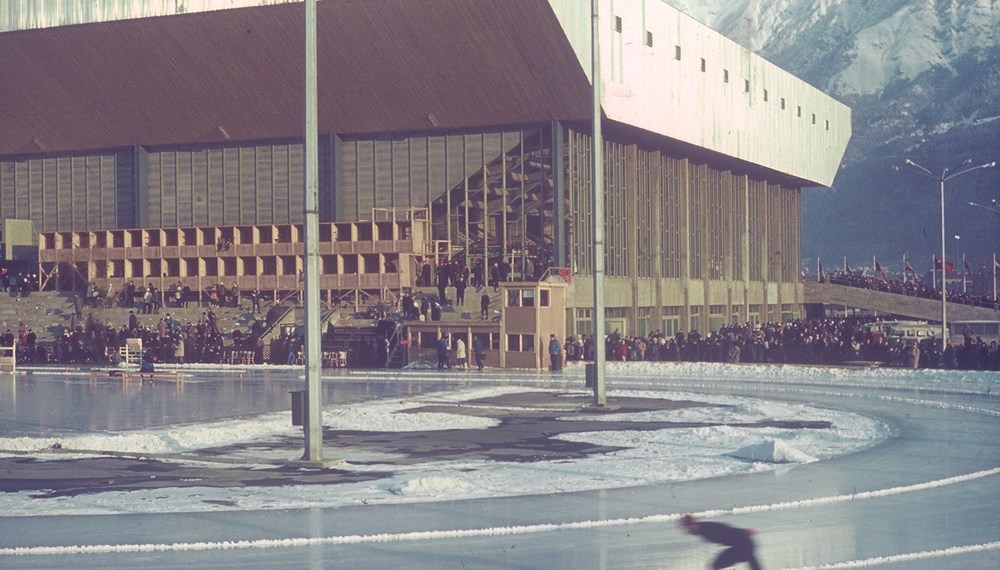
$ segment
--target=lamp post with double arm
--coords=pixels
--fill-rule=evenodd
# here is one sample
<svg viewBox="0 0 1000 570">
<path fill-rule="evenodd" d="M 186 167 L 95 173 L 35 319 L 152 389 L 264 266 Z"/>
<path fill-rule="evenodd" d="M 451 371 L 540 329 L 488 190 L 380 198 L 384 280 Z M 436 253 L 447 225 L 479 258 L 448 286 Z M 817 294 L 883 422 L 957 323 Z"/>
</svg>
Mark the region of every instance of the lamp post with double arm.
<svg viewBox="0 0 1000 570">
<path fill-rule="evenodd" d="M 940 228 L 941 252 L 940 259 L 942 280 L 941 297 L 941 327 L 942 351 L 948 344 L 947 321 L 947 293 L 946 274 L 947 270 L 945 253 L 946 247 L 945 234 L 945 182 L 962 175 L 982 169 L 996 167 L 995 161 L 974 166 L 970 166 L 971 160 L 964 161 L 955 172 L 946 167 L 940 175 L 936 175 L 926 168 L 909 159 L 904 159 L 904 165 L 910 169 L 939 182 L 940 195 Z M 898 166 L 893 170 L 901 170 Z"/>
<path fill-rule="evenodd" d="M 1000 206 L 997 199 L 992 199 L 989 205 L 985 205 L 974 202 L 968 202 L 968 205 L 985 209 L 995 213 L 1000 214 Z"/>
</svg>

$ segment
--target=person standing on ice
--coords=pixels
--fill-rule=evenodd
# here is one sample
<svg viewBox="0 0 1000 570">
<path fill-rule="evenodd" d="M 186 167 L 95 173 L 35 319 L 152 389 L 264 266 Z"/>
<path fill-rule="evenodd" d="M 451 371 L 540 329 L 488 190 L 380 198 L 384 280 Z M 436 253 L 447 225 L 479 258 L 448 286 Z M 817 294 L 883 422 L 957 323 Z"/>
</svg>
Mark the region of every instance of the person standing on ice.
<svg viewBox="0 0 1000 570">
<path fill-rule="evenodd" d="M 449 338 L 444 334 L 437 342 L 437 354 L 438 358 L 437 369 L 441 370 L 446 368 L 451 370 L 451 365 L 449 359 L 450 348 L 449 343 Z"/>
<path fill-rule="evenodd" d="M 548 351 L 550 356 L 550 371 L 558 371 L 562 369 L 562 360 L 561 345 L 554 334 L 550 334 L 550 338 L 548 347 Z"/>
<path fill-rule="evenodd" d="M 747 562 L 752 570 L 760 570 L 761 567 L 754 554 L 755 546 L 751 537 L 757 533 L 750 529 L 739 528 L 718 522 L 700 521 L 692 515 L 688 514 L 681 518 L 680 525 L 687 533 L 696 536 L 700 536 L 707 541 L 727 546 L 726 550 L 722 551 L 712 564 L 713 570 L 717 570 L 734 566 L 742 562 Z"/>
<path fill-rule="evenodd" d="M 459 368 L 468 368 L 467 359 L 467 348 L 463 339 L 460 335 L 456 340 L 455 345 L 455 350 L 456 366 Z"/>
</svg>

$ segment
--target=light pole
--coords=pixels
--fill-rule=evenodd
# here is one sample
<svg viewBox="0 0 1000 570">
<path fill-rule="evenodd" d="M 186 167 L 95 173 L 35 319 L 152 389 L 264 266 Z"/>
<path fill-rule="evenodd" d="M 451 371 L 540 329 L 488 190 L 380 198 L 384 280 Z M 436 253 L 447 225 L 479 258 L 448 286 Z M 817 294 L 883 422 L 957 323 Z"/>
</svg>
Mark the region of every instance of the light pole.
<svg viewBox="0 0 1000 570">
<path fill-rule="evenodd" d="M 968 205 L 981 208 L 1000 214 L 1000 205 L 998 205 L 998 201 L 996 199 L 992 199 L 989 205 L 985 205 L 973 202 L 968 202 Z"/>
<path fill-rule="evenodd" d="M 602 79 L 600 64 L 600 38 L 599 0 L 592 0 L 591 7 L 592 25 L 591 29 L 592 107 L 592 122 L 593 146 L 592 150 L 593 232 L 593 298 L 594 308 L 593 321 L 594 325 L 593 338 L 595 349 L 594 372 L 594 405 L 598 407 L 606 407 L 605 371 L 606 365 L 604 278 L 604 170 L 601 97 Z"/>
<path fill-rule="evenodd" d="M 996 167 L 995 161 L 974 166 L 969 166 L 971 159 L 965 161 L 959 166 L 959 170 L 952 172 L 946 167 L 939 176 L 934 174 L 928 169 L 909 159 L 905 159 L 903 164 L 912 170 L 939 182 L 940 196 L 940 239 L 941 255 L 940 259 L 942 280 L 941 299 L 941 334 L 942 342 L 941 346 L 942 352 L 948 343 L 947 324 L 947 290 L 946 275 L 947 269 L 945 255 L 946 251 L 945 230 L 945 182 L 951 179 L 977 170 Z M 900 167 L 893 167 L 896 171 Z"/>
</svg>

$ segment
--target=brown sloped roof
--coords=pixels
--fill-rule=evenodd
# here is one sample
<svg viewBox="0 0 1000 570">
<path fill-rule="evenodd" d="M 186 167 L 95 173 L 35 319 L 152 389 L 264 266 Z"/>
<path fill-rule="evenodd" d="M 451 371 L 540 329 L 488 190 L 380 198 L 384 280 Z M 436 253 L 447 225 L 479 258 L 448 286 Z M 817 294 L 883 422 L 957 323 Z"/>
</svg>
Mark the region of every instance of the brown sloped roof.
<svg viewBox="0 0 1000 570">
<path fill-rule="evenodd" d="M 302 132 L 303 4 L 281 5 L 2 33 L 0 43 L 0 155 L 221 141 L 299 138 Z M 548 3 L 543 0 L 325 0 L 318 3 L 319 131 L 346 134 L 517 124 L 554 119 L 586 119 L 590 113 L 589 82 Z"/>
</svg>

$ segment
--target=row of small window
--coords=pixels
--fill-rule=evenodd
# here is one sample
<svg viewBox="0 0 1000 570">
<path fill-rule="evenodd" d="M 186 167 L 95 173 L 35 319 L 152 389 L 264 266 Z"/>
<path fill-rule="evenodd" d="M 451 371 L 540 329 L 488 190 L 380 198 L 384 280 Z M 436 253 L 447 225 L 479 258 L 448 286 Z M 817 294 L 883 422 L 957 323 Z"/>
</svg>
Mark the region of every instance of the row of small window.
<svg viewBox="0 0 1000 570">
<path fill-rule="evenodd" d="M 506 343 L 505 350 L 509 352 L 536 352 L 535 342 L 536 337 L 532 334 L 506 334 Z M 465 335 L 461 335 L 467 347 L 471 347 L 474 340 L 479 340 L 487 350 L 501 350 L 501 335 L 497 333 L 473 333 L 470 338 L 465 338 Z M 425 349 L 433 349 L 437 347 L 438 335 L 431 332 L 419 332 L 418 346 Z M 450 339 L 452 347 L 460 335 L 452 334 Z"/>
<path fill-rule="evenodd" d="M 507 301 L 506 306 L 511 307 L 534 307 L 536 304 L 535 293 L 535 289 L 507 289 Z M 538 290 L 538 306 L 547 308 L 550 304 L 549 290 L 545 289 Z"/>
<path fill-rule="evenodd" d="M 651 31 L 646 31 L 645 40 L 645 45 L 649 47 L 653 47 L 653 35 Z M 674 59 L 680 61 L 682 58 L 682 48 L 678 45 L 674 45 Z M 622 21 L 621 17 L 615 16 L 615 32 L 622 32 Z M 750 79 L 744 79 L 744 93 L 750 93 L 751 89 Z M 729 69 L 723 69 L 723 83 L 730 83 L 729 73 Z M 700 65 L 700 69 L 703 73 L 707 71 L 707 62 L 705 58 L 701 58 Z M 763 99 L 766 103 L 769 99 L 769 93 L 767 89 L 763 89 Z M 800 105 L 796 105 L 796 117 L 802 117 L 802 109 Z M 780 100 L 781 109 L 785 110 L 787 106 L 786 100 L 783 96 Z M 817 118 L 815 113 L 811 113 L 811 124 L 817 124 Z M 827 118 L 825 121 L 825 130 L 830 130 L 830 122 Z"/>
</svg>

